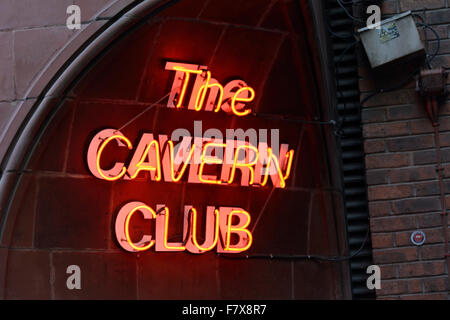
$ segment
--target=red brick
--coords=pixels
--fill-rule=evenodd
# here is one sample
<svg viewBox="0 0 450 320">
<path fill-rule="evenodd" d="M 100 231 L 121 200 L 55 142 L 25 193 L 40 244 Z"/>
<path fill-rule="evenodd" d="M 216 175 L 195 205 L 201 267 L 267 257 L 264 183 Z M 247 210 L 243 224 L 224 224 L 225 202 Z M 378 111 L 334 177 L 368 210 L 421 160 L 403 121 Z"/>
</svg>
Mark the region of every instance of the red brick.
<svg viewBox="0 0 450 320">
<path fill-rule="evenodd" d="M 439 210 L 441 206 L 439 198 L 412 198 L 414 199 L 398 200 L 393 202 L 393 213 L 399 214 L 425 212 L 435 211 Z"/>
<path fill-rule="evenodd" d="M 50 282 L 50 253 L 43 251 L 20 251 L 10 250 L 8 257 L 8 267 L 6 277 L 6 299 L 50 299 L 51 295 Z"/>
<path fill-rule="evenodd" d="M 390 152 L 400 152 L 416 150 L 426 149 L 430 148 L 434 146 L 434 137 L 430 135 L 426 136 L 422 136 L 410 137 L 402 138 L 390 139 L 386 141 L 387 150 Z"/>
<path fill-rule="evenodd" d="M 436 294 L 424 294 L 408 295 L 404 295 L 400 297 L 403 300 L 447 300 L 448 298 L 448 294 L 446 293 L 440 293 Z"/>
<path fill-rule="evenodd" d="M 427 117 L 426 119 L 417 120 L 413 121 L 410 121 L 410 125 L 411 133 L 414 134 L 434 133 L 434 128 L 432 125 L 431 121 Z M 445 131 L 450 130 L 450 119 L 448 118 L 441 118 L 439 122 L 440 122 L 440 128 L 439 126 L 440 131 Z M 434 139 L 434 134 L 433 137 Z"/>
<path fill-rule="evenodd" d="M 414 263 L 402 264 L 398 266 L 399 273 L 398 274 L 400 278 L 414 277 L 431 276 L 445 274 L 445 263 L 440 261 L 434 262 L 424 262 Z"/>
<path fill-rule="evenodd" d="M 393 246 L 393 238 L 392 234 L 372 234 L 372 247 L 375 249 L 385 248 L 389 248 Z"/>
<path fill-rule="evenodd" d="M 409 230 L 415 227 L 415 218 L 407 216 L 393 216 L 389 217 L 386 217 L 374 219 L 371 220 L 371 232 L 385 232 L 394 231 Z"/>
<path fill-rule="evenodd" d="M 397 277 L 397 269 L 396 265 L 380 265 L 381 275 L 381 279 L 392 279 Z"/>
<path fill-rule="evenodd" d="M 422 280 L 393 280 L 385 281 L 387 280 L 381 282 L 381 289 L 377 290 L 377 295 L 381 296 L 386 295 L 391 295 L 409 293 L 417 293 L 422 292 Z"/>
<path fill-rule="evenodd" d="M 364 138 L 379 138 L 397 136 L 403 136 L 409 134 L 409 126 L 407 122 L 395 122 L 391 123 L 384 123 L 368 124 L 363 127 Z"/>
<path fill-rule="evenodd" d="M 365 123 L 383 122 L 386 118 L 386 111 L 383 109 L 363 109 L 361 112 L 362 122 Z"/>
<path fill-rule="evenodd" d="M 440 45 L 440 49 L 439 53 L 442 54 L 449 54 L 450 52 L 450 39 L 444 39 L 446 40 L 441 40 Z M 437 48 L 437 42 L 431 42 L 430 45 L 430 51 L 434 53 Z M 448 11 L 447 14 L 448 16 Z"/>
<path fill-rule="evenodd" d="M 442 221 L 441 216 L 439 212 L 435 212 L 437 213 L 424 214 L 417 217 L 418 225 L 421 229 L 422 228 L 441 227 L 442 223 Z"/>
<path fill-rule="evenodd" d="M 448 277 L 446 276 L 444 277 L 428 279 L 424 279 L 424 282 L 425 292 L 431 292 L 448 291 Z"/>
<path fill-rule="evenodd" d="M 369 201 L 379 200 L 398 199 L 402 198 L 411 197 L 413 189 L 411 185 L 396 185 L 394 186 L 379 186 L 369 187 L 368 192 L 368 197 Z"/>
<path fill-rule="evenodd" d="M 410 182 L 426 180 L 435 179 L 437 176 L 435 167 L 426 167 L 422 166 L 422 167 L 395 169 L 389 171 L 390 183 Z"/>
<path fill-rule="evenodd" d="M 373 217 L 378 217 L 387 216 L 391 214 L 391 203 L 389 202 L 369 202 L 369 208 L 370 216 Z"/>
<path fill-rule="evenodd" d="M 381 3 L 381 7 L 383 15 L 384 14 L 394 14 L 399 12 L 398 0 L 386 0 Z"/>
<path fill-rule="evenodd" d="M 364 150 L 366 154 L 377 153 L 384 152 L 385 150 L 385 142 L 382 140 L 368 140 L 364 142 Z"/>
<path fill-rule="evenodd" d="M 401 11 L 416 10 L 436 9 L 445 7 L 445 1 L 443 0 L 402 0 L 401 2 L 400 0 L 400 5 Z"/>
<path fill-rule="evenodd" d="M 391 105 L 400 105 L 411 104 L 419 102 L 420 98 L 418 94 L 413 90 L 409 89 L 404 89 L 406 90 L 401 90 L 385 93 L 380 94 L 370 99 L 365 103 L 365 107 L 373 107 Z M 362 95 L 361 100 L 365 98 L 368 95 Z"/>
<path fill-rule="evenodd" d="M 415 184 L 416 194 L 416 196 L 427 196 L 436 195 L 440 194 L 439 182 L 427 182 L 425 183 L 419 183 Z"/>
<path fill-rule="evenodd" d="M 388 168 L 394 168 L 407 166 L 409 163 L 409 159 L 408 155 L 404 154 L 391 154 L 387 155 L 370 155 L 366 156 L 366 165 L 367 169 Z"/>
<path fill-rule="evenodd" d="M 368 185 L 370 186 L 372 185 L 387 184 L 390 171 L 391 170 L 369 170 L 367 171 L 366 172 L 366 180 Z"/>
<path fill-rule="evenodd" d="M 359 79 L 359 90 L 362 92 L 369 92 L 374 91 L 377 89 L 376 84 L 373 79 L 369 78 Z M 384 111 L 383 112 L 384 114 Z"/>
<path fill-rule="evenodd" d="M 424 246 L 420 248 L 420 255 L 422 260 L 442 259 L 446 258 L 445 257 L 445 253 L 444 246 L 442 245 L 434 245 L 432 246 Z"/>
<path fill-rule="evenodd" d="M 409 105 L 405 106 L 391 107 L 387 109 L 387 119 L 390 120 L 406 120 L 418 118 L 422 118 L 426 117 L 426 113 L 423 107 L 422 106 L 414 105 Z M 414 133 L 413 129 L 411 131 Z"/>
<path fill-rule="evenodd" d="M 446 24 L 450 23 L 450 9 L 446 8 L 448 9 L 441 10 L 429 11 L 426 14 L 426 20 L 428 24 L 442 24 L 446 23 Z"/>
<path fill-rule="evenodd" d="M 418 249 L 414 247 L 409 248 L 387 249 L 378 250 L 374 250 L 373 254 L 374 262 L 377 264 L 388 264 L 400 262 L 414 261 L 418 259 Z"/>
</svg>

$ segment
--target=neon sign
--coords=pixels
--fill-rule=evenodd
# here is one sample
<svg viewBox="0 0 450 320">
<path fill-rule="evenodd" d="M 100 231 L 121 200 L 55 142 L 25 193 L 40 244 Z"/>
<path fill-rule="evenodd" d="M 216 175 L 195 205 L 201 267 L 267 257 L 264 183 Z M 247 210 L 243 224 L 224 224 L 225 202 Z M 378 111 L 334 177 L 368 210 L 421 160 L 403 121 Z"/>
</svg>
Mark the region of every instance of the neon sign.
<svg viewBox="0 0 450 320">
<path fill-rule="evenodd" d="M 155 136 L 151 133 L 144 133 L 134 146 L 131 140 L 118 130 L 110 128 L 99 131 L 91 141 L 88 149 L 87 160 L 89 170 L 96 178 L 112 182 L 119 180 L 133 180 L 147 173 L 150 180 L 177 183 L 184 179 L 189 183 L 209 184 L 222 187 L 237 184 L 250 187 L 265 187 L 270 181 L 274 188 L 285 188 L 290 175 L 294 156 L 294 150 L 289 150 L 289 145 L 281 145 L 279 155 L 263 141 L 257 144 L 239 140 L 183 136 L 179 141 L 170 140 L 167 135 Z M 170 209 L 161 203 L 153 207 L 141 202 L 130 202 L 120 209 L 115 222 L 115 232 L 117 241 L 123 249 L 129 252 L 143 252 L 153 248 L 158 252 L 186 252 L 201 254 L 215 249 L 220 253 L 239 253 L 249 249 L 253 241 L 252 233 L 248 229 L 251 222 L 251 215 L 242 208 L 208 206 L 206 210 L 206 223 L 203 242 L 199 243 L 197 231 L 198 209 L 186 204 L 184 211 L 183 242 L 168 242 L 168 227 L 170 223 Z M 241 80 L 234 80 L 223 86 L 215 79 L 205 66 L 168 62 L 165 69 L 176 72 L 167 108 L 180 108 L 184 106 L 193 111 L 225 112 L 239 116 L 247 116 L 253 112 L 246 104 L 254 100 L 256 94 L 254 90 Z M 150 230 L 138 241 L 132 241 L 130 234 L 130 225 L 134 214 L 141 214 L 145 220 L 155 220 L 155 231 Z M 116 159 L 114 165 L 108 169 L 102 167 L 102 157 L 106 148 L 127 149 L 131 160 L 127 163 Z M 219 169 L 215 175 L 206 173 L 207 166 L 214 166 Z M 193 87 L 188 100 L 188 90 Z"/>
<path fill-rule="evenodd" d="M 198 111 L 209 111 L 218 112 L 222 110 L 228 113 L 232 113 L 237 116 L 245 116 L 251 113 L 251 109 L 245 109 L 245 103 L 252 102 L 255 97 L 255 91 L 242 80 L 234 80 L 223 86 L 215 79 L 211 77 L 211 73 L 206 66 L 191 64 L 168 62 L 166 65 L 166 70 L 175 71 L 175 78 L 172 85 L 172 89 L 167 106 L 170 108 L 181 108 L 185 102 L 187 89 L 192 75 L 195 77 L 195 81 L 188 104 L 188 109 Z M 205 98 L 208 93 L 208 99 Z"/>
</svg>

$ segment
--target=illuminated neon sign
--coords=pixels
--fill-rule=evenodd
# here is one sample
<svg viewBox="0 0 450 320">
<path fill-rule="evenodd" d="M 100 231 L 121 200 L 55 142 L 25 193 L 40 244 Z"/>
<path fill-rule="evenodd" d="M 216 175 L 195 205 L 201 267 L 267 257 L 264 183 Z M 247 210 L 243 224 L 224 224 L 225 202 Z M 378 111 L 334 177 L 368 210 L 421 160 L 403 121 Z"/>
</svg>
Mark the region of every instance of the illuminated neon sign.
<svg viewBox="0 0 450 320">
<path fill-rule="evenodd" d="M 168 108 L 181 108 L 187 103 L 188 109 L 198 111 L 200 110 L 218 112 L 222 110 L 228 113 L 232 113 L 237 116 L 245 116 L 251 113 L 251 109 L 245 109 L 246 103 L 252 102 L 255 97 L 255 91 L 242 80 L 234 80 L 223 86 L 215 79 L 211 77 L 211 73 L 206 66 L 191 64 L 168 62 L 166 65 L 166 70 L 175 71 L 175 77 L 172 85 L 172 89 L 168 104 Z M 188 86 L 192 77 L 196 77 L 191 94 L 190 100 L 187 102 L 186 95 Z"/>
<path fill-rule="evenodd" d="M 143 176 L 146 171 L 150 180 L 177 183 L 184 179 L 189 183 L 197 183 L 214 185 L 222 187 L 235 184 L 252 187 L 265 187 L 270 181 L 274 188 L 286 188 L 286 182 L 290 176 L 295 150 L 289 150 L 289 145 L 281 145 L 278 153 L 268 146 L 267 142 L 254 143 L 230 139 L 208 138 L 184 136 L 176 141 L 165 135 L 155 136 L 151 133 L 144 133 L 134 146 L 131 140 L 118 130 L 110 128 L 102 130 L 96 134 L 89 144 L 87 162 L 89 170 L 96 178 L 112 182 L 119 180 L 132 180 Z M 116 239 L 122 248 L 129 252 L 143 252 L 153 248 L 159 252 L 179 252 L 186 251 L 199 254 L 214 250 L 220 253 L 239 253 L 249 249 L 253 241 L 252 233 L 248 229 L 251 222 L 251 216 L 245 209 L 217 206 L 208 206 L 206 210 L 206 226 L 202 237 L 197 234 L 197 219 L 199 212 L 193 206 L 185 205 L 184 212 L 183 242 L 168 242 L 168 227 L 170 223 L 170 209 L 161 203 L 153 207 L 141 202 L 131 202 L 120 208 L 115 224 Z M 204 66 L 168 62 L 165 70 L 175 71 L 175 75 L 167 108 L 181 108 L 185 106 L 194 111 L 226 112 L 238 116 L 246 116 L 252 113 L 251 108 L 245 105 L 255 99 L 255 91 L 241 80 L 234 80 L 223 87 Z M 155 230 L 150 230 L 138 241 L 130 239 L 130 226 L 134 214 L 141 214 L 145 220 L 155 220 Z M 129 153 L 129 163 L 116 159 L 111 168 L 102 168 L 102 160 L 106 149 L 111 150 L 127 149 Z M 214 166 L 219 169 L 215 175 L 207 174 L 205 169 L 209 166 Z M 188 90 L 193 87 L 188 100 Z M 199 244 L 199 237 L 205 240 Z"/>
</svg>

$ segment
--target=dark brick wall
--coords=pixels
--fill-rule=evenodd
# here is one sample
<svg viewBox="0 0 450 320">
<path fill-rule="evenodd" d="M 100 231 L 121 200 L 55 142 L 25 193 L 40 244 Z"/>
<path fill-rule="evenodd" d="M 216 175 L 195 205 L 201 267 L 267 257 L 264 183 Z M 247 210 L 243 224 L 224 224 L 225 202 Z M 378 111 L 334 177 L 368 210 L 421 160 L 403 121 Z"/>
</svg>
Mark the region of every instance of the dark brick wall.
<svg viewBox="0 0 450 320">
<path fill-rule="evenodd" d="M 445 262 L 444 242 L 444 229 L 441 222 L 438 177 L 436 170 L 436 155 L 433 128 L 424 110 L 424 103 L 415 90 L 415 84 L 413 80 L 401 90 L 379 95 L 367 102 L 362 111 L 365 142 L 367 177 L 374 261 L 382 267 L 382 289 L 377 291 L 378 299 L 447 299 L 449 290 L 448 275 L 448 267 Z M 390 0 L 382 2 L 384 14 L 393 14 L 408 10 L 413 10 L 424 17 L 426 22 L 434 27 L 442 39 L 440 53 L 433 62 L 434 67 L 442 66 L 450 69 L 450 57 L 449 53 L 450 15 L 449 2 L 445 0 Z M 450 101 L 446 100 L 441 103 L 441 125 L 442 157 L 445 164 L 445 194 L 449 196 L 449 139 Z M 366 58 L 360 57 L 360 87 L 364 96 L 387 83 L 379 85 L 367 66 Z M 413 246 L 410 240 L 411 233 L 418 229 L 423 230 L 427 238 L 426 243 L 420 247 Z M 433 35 L 429 33 L 428 37 L 431 53 L 437 45 Z M 406 74 L 412 72 L 406 67 L 401 73 Z"/>
<path fill-rule="evenodd" d="M 9 215 L 6 239 L 10 239 L 6 270 L 4 298 L 78 298 L 177 299 L 252 298 L 256 299 L 347 298 L 349 286 L 343 279 L 348 263 L 279 260 L 231 260 L 220 258 L 214 253 L 196 256 L 185 253 L 156 253 L 152 251 L 137 255 L 125 252 L 115 244 L 114 222 L 119 208 L 128 201 L 142 201 L 152 206 L 163 203 L 169 206 L 174 223 L 168 231 L 174 237 L 181 228 L 181 209 L 186 204 L 194 205 L 203 211 L 206 205 L 239 206 L 251 212 L 254 223 L 270 193 L 270 188 L 216 187 L 179 183 L 150 182 L 144 174 L 134 181 L 105 182 L 95 179 L 89 173 L 85 161 L 88 141 L 102 128 L 118 128 L 168 92 L 172 73 L 164 70 L 164 60 L 186 61 L 210 66 L 213 76 L 223 83 L 230 77 L 240 76 L 257 91 L 255 111 L 309 119 L 321 116 L 316 89 L 310 73 L 311 61 L 306 59 L 295 69 L 295 51 L 291 39 L 306 47 L 305 31 L 296 14 L 295 34 L 288 35 L 279 1 L 242 1 L 237 5 L 232 1 L 212 0 L 200 5 L 198 1 L 185 0 L 158 15 L 112 48 L 77 84 L 40 140 L 27 168 L 28 172 L 20 185 Z M 143 132 L 171 134 L 174 129 L 185 128 L 193 132 L 193 120 L 203 120 L 203 130 L 210 128 L 279 128 L 281 133 L 280 140 L 296 150 L 294 172 L 286 190 L 275 191 L 254 233 L 254 245 L 249 253 L 270 254 L 317 254 L 331 256 L 342 255 L 345 245 L 337 242 L 337 212 L 332 203 L 340 196 L 338 188 L 331 184 L 327 164 L 327 149 L 321 127 L 248 117 L 242 119 L 204 112 L 198 113 L 185 110 L 172 110 L 158 106 L 121 131 L 135 143 Z M 67 291 L 65 269 L 72 264 L 82 267 L 82 291 Z M 289 12 L 294 13 L 295 7 L 292 1 L 287 1 Z M 36 268 L 40 272 L 37 277 L 32 274 Z"/>
</svg>

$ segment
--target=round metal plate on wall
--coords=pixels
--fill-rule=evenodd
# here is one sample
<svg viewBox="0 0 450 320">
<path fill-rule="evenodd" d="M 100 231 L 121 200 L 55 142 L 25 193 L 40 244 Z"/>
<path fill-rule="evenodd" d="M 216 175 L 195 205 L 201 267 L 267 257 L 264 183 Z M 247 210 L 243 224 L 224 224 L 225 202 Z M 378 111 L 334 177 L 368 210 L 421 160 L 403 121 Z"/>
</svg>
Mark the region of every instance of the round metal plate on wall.
<svg viewBox="0 0 450 320">
<path fill-rule="evenodd" d="M 419 246 L 423 245 L 424 244 L 426 240 L 426 236 L 424 232 L 422 231 L 416 231 L 411 234 L 411 241 L 414 245 Z"/>
</svg>

